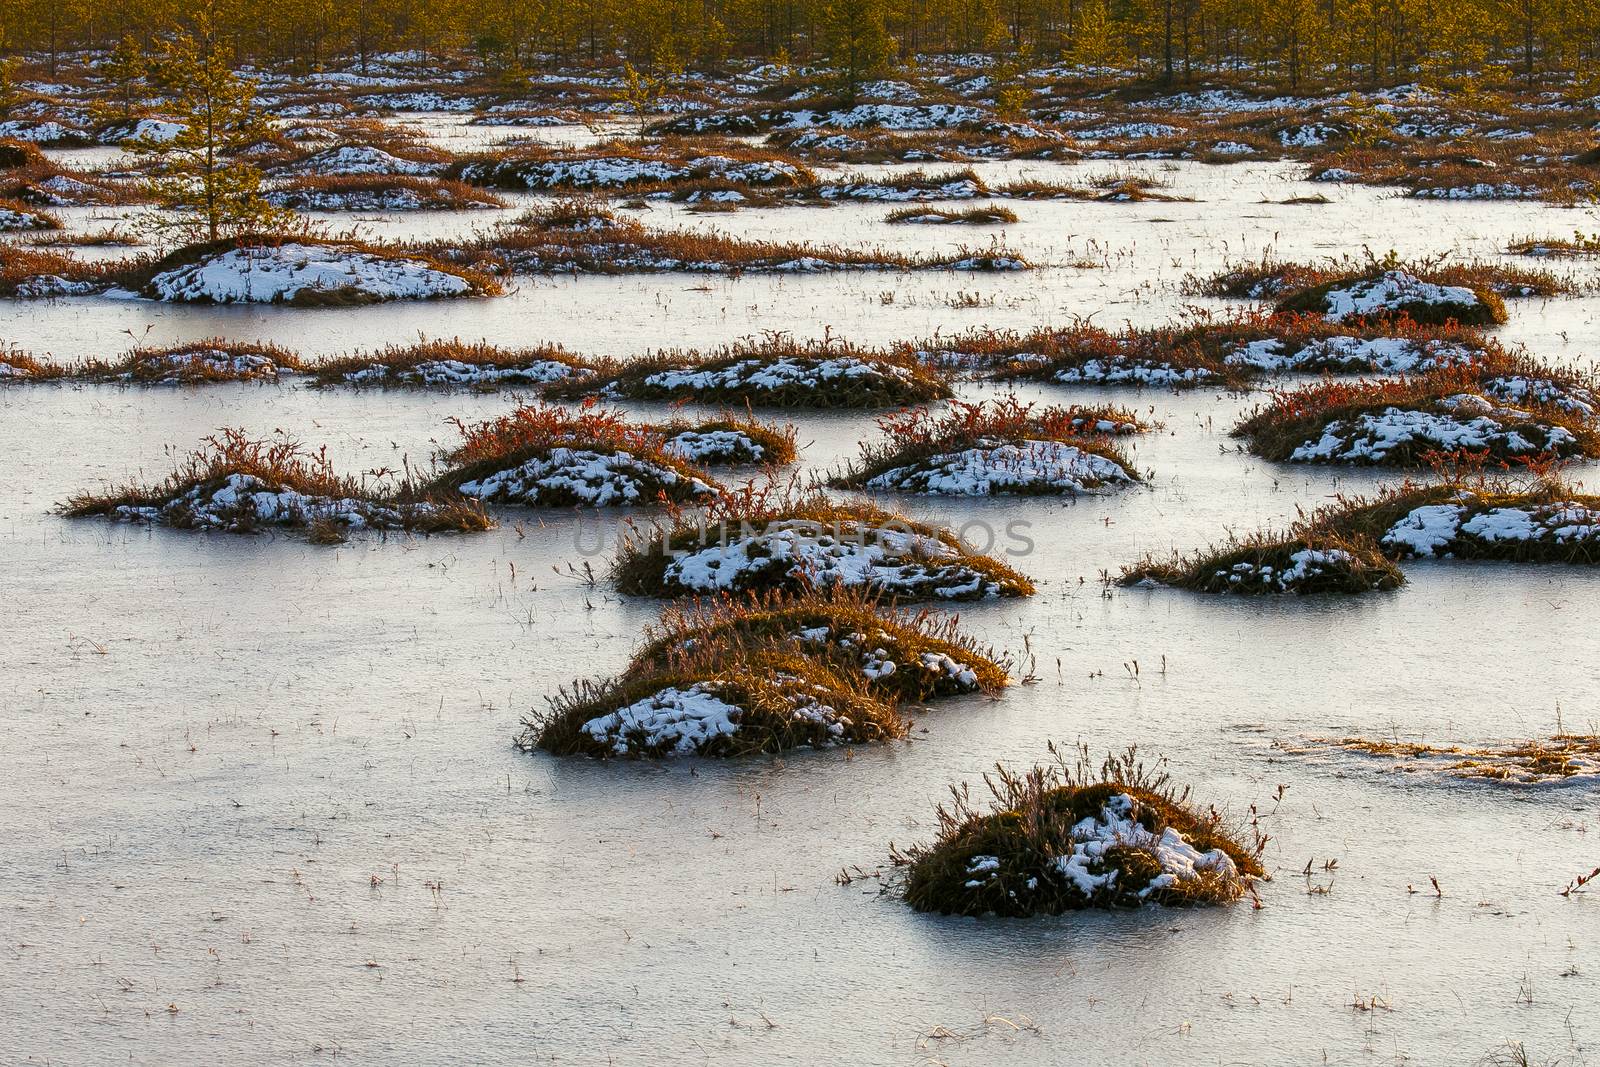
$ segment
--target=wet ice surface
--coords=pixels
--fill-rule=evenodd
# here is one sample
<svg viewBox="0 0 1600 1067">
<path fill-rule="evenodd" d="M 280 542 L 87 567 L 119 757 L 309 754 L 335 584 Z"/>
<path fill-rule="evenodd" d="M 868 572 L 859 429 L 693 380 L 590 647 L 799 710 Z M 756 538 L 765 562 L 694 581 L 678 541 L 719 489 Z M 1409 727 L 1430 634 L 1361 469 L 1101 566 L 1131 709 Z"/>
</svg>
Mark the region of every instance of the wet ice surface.
<svg viewBox="0 0 1600 1067">
<path fill-rule="evenodd" d="M 100 481 L 165 475 L 179 453 L 222 425 L 293 431 L 353 471 L 417 462 L 453 433 L 444 420 L 501 413 L 510 398 L 229 385 L 185 390 L 82 386 L 0 387 L 3 698 L 0 713 L 11 773 L 0 889 L 6 959 L 0 1045 L 21 1062 L 314 1062 L 335 1053 L 354 1062 L 991 1063 L 1471 1062 L 1513 1038 L 1536 1060 L 1594 1054 L 1594 903 L 1556 891 L 1595 863 L 1593 786 L 1522 791 L 1383 775 L 1370 759 L 1274 757 L 1272 738 L 1353 734 L 1491 741 L 1592 726 L 1600 576 L 1586 569 L 1416 563 L 1406 590 L 1361 599 L 1230 600 L 1163 590 L 1102 590 L 1096 578 L 1147 551 L 1191 547 L 1377 482 L 1378 473 L 1268 465 L 1236 452 L 1225 430 L 1256 398 L 1037 386 L 1024 394 L 1046 402 L 1130 402 L 1167 429 L 1126 443 L 1151 485 L 1074 501 L 897 499 L 912 516 L 962 525 L 1028 520 L 1034 551 L 1011 561 L 1042 584 L 1036 599 L 962 606 L 965 625 L 1009 652 L 1031 649 L 1039 683 L 921 713 L 910 744 L 748 761 L 623 765 L 518 754 L 509 744 L 522 712 L 572 677 L 617 670 L 657 608 L 551 573 L 584 562 L 606 528 L 594 519 L 515 510 L 489 535 L 310 546 L 297 539 L 196 534 L 50 517 L 50 504 Z M 1373 250 L 1489 254 L 1515 235 L 1567 232 L 1584 217 L 1531 204 L 1411 204 L 1337 186 L 1329 207 L 1260 205 L 1309 189 L 1271 165 L 1168 172 L 1199 204 L 1021 204 L 1005 238 L 1037 261 L 1065 262 L 1098 247 L 1109 266 L 1004 276 L 847 274 L 800 278 L 527 278 L 505 299 L 343 310 L 169 307 L 100 298 L 0 305 L 0 337 L 63 359 L 118 351 L 218 334 L 276 341 L 310 356 L 443 334 L 627 356 L 660 345 L 706 345 L 771 329 L 879 341 L 994 324 L 1164 322 L 1186 303 L 1176 281 L 1270 247 L 1286 258 Z M 841 866 L 884 864 L 888 843 L 928 839 L 944 788 L 999 761 L 1034 762 L 1048 739 L 1165 754 L 1203 802 L 1271 811 L 1265 908 L 1082 915 L 1025 922 L 920 917 L 862 882 L 834 885 Z M 649 220 L 763 236 L 941 249 L 978 237 L 883 226 L 881 204 L 696 217 L 658 206 Z M 1512 302 L 1507 336 L 1547 358 L 1591 365 L 1598 299 Z M 833 467 L 876 433 L 870 414 L 795 413 L 807 467 Z M 481 224 L 477 215 L 371 223 L 386 236 Z M 1094 167 L 1005 166 L 1082 181 Z"/>
</svg>

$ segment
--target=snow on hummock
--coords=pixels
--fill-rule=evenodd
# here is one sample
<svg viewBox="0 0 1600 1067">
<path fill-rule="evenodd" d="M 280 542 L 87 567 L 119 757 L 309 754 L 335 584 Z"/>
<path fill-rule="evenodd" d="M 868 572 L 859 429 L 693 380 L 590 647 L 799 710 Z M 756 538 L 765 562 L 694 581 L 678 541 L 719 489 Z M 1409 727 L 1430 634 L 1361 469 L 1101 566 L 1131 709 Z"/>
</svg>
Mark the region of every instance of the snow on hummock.
<svg viewBox="0 0 1600 1067">
<path fill-rule="evenodd" d="M 607 746 L 618 756 L 639 755 L 687 756 L 701 753 L 719 739 L 737 733 L 746 709 L 723 699 L 724 687 L 715 681 L 696 683 L 683 688 L 668 687 L 617 711 L 588 720 L 579 728 L 596 742 Z M 783 694 L 792 721 L 823 728 L 821 744 L 826 745 L 841 739 L 852 720 L 802 685 L 791 675 L 778 675 L 773 679 L 785 687 Z"/>
<path fill-rule="evenodd" d="M 1424 304 L 1466 310 L 1475 310 L 1482 307 L 1482 301 L 1467 287 L 1440 285 L 1424 281 L 1404 271 L 1388 270 L 1374 278 L 1362 279 L 1328 290 L 1325 295 L 1325 320 L 1332 322 L 1341 322 L 1395 312 L 1408 305 Z"/>
<path fill-rule="evenodd" d="M 1393 407 L 1327 423 L 1320 438 L 1302 443 L 1287 457 L 1293 462 L 1383 463 L 1398 449 L 1450 451 L 1490 449 L 1496 454 L 1533 455 L 1551 452 L 1562 454 L 1572 451 L 1577 442 L 1573 434 L 1562 426 L 1525 427 L 1533 436 L 1532 440 L 1521 430 L 1507 428 L 1487 413 L 1531 419 L 1526 412 L 1503 408 L 1492 408 L 1483 398 L 1464 393 L 1454 412 L 1442 413 Z"/>
<path fill-rule="evenodd" d="M 1174 829 L 1167 826 L 1160 835 L 1153 834 L 1134 818 L 1136 802 L 1129 794 L 1118 794 L 1107 801 L 1098 817 L 1087 817 L 1073 828 L 1073 853 L 1055 859 L 1056 872 L 1091 898 L 1114 883 L 1119 873 L 1107 865 L 1107 853 L 1116 848 L 1132 848 L 1144 852 L 1158 862 L 1161 872 L 1137 891 L 1141 900 L 1158 891 L 1211 874 L 1237 879 L 1239 873 L 1232 859 L 1220 849 L 1201 853 Z"/>
<path fill-rule="evenodd" d="M 1348 570 L 1355 562 L 1355 556 L 1342 549 L 1315 549 L 1305 548 L 1291 553 L 1289 566 L 1276 568 L 1268 564 L 1242 561 L 1227 569 L 1216 571 L 1214 576 L 1226 583 L 1228 590 L 1239 592 L 1294 592 L 1305 584 L 1321 577 L 1331 571 Z"/>
<path fill-rule="evenodd" d="M 1493 554 L 1496 547 L 1507 549 L 1535 543 L 1562 546 L 1586 544 L 1600 546 L 1600 510 L 1574 501 L 1557 501 L 1517 506 L 1487 507 L 1466 502 L 1418 506 L 1393 524 L 1380 539 L 1385 548 L 1402 555 L 1421 558 L 1452 555 L 1460 542 L 1472 544 L 1479 554 Z"/>
<path fill-rule="evenodd" d="M 10 208 L 0 205 L 0 232 L 40 229 L 50 228 L 46 218 L 38 213 Z"/>
<path fill-rule="evenodd" d="M 213 253 L 196 262 L 173 268 L 153 276 L 146 289 L 147 295 L 166 302 L 275 303 L 292 301 L 303 293 L 356 291 L 368 300 L 426 299 L 467 295 L 472 289 L 465 279 L 416 259 L 370 253 L 351 246 L 332 244 L 289 243 L 276 246 L 248 246 Z"/>
<path fill-rule="evenodd" d="M 401 158 L 377 147 L 346 145 L 321 151 L 279 169 L 283 173 L 319 176 L 383 175 L 429 176 L 441 173 L 445 166 L 441 164 Z"/>
<path fill-rule="evenodd" d="M 722 429 L 705 431 L 695 430 L 683 430 L 669 437 L 663 446 L 663 451 L 676 458 L 692 463 L 760 463 L 765 457 L 765 447 L 749 435 L 738 430 Z"/>
<path fill-rule="evenodd" d="M 233 473 L 218 481 L 199 484 L 158 506 L 119 506 L 108 517 L 118 520 L 237 532 L 247 531 L 258 525 L 304 526 L 318 520 L 329 520 L 354 529 L 402 529 L 413 519 L 433 509 L 425 502 L 397 508 L 354 498 L 340 498 L 276 489 L 252 474 Z"/>
<path fill-rule="evenodd" d="M 345 382 L 356 385 L 381 384 L 388 382 L 438 387 L 492 385 L 511 382 L 529 384 L 546 384 L 567 379 L 578 371 L 572 365 L 556 360 L 538 360 L 526 364 L 507 366 L 480 364 L 453 359 L 426 360 L 407 367 L 394 368 L 377 360 L 363 368 L 346 372 L 342 377 Z"/>
<path fill-rule="evenodd" d="M 1003 590 L 997 581 L 961 560 L 957 550 L 937 538 L 901 528 L 848 525 L 832 526 L 806 520 L 776 520 L 757 528 L 724 533 L 722 542 L 675 550 L 663 573 L 664 586 L 694 593 L 712 593 L 748 589 L 774 579 L 803 579 L 820 586 L 867 587 L 884 593 L 945 599 L 974 599 L 1000 596 Z"/>
<path fill-rule="evenodd" d="M 1172 387 L 1217 381 L 1222 377 L 1215 371 L 1201 367 L 1181 367 L 1156 360 L 1119 356 L 1096 358 L 1055 371 L 1051 380 L 1065 384 L 1126 384 L 1140 386 L 1161 386 Z"/>
<path fill-rule="evenodd" d="M 974 496 L 1028 493 L 1087 493 L 1107 487 L 1131 484 L 1133 479 L 1118 462 L 1070 444 L 1051 440 L 1026 440 L 1013 443 L 990 439 L 976 442 L 974 447 L 929 457 L 876 475 L 864 484 L 868 489 L 937 495 Z"/>
<path fill-rule="evenodd" d="M 162 353 L 155 353 L 141 357 L 138 362 L 144 371 L 157 370 L 163 372 L 154 381 L 158 384 L 178 384 L 189 378 L 211 375 L 253 380 L 278 378 L 280 369 L 271 357 L 257 353 L 233 353 L 218 349 L 207 349 L 197 351 Z M 131 370 L 119 376 L 125 380 L 134 380 L 136 375 Z"/>
<path fill-rule="evenodd" d="M 715 695 L 717 687 L 712 683 L 698 683 L 685 688 L 669 687 L 607 715 L 588 720 L 579 728 L 596 741 L 608 745 L 616 755 L 626 755 L 636 751 L 659 751 L 669 755 L 689 755 L 699 752 L 715 738 L 732 735 L 737 731 L 742 708 L 725 702 Z"/>
<path fill-rule="evenodd" d="M 516 466 L 461 484 L 460 492 L 487 502 L 531 504 L 577 502 L 596 507 L 654 502 L 659 486 L 683 486 L 689 496 L 707 496 L 715 489 L 703 481 L 625 451 L 605 452 L 581 448 L 555 447 Z"/>
<path fill-rule="evenodd" d="M 852 356 L 832 357 L 784 357 L 774 360 L 747 358 L 720 368 L 665 370 L 651 374 L 644 379 L 645 387 L 673 392 L 695 392 L 707 390 L 775 391 L 796 385 L 817 385 L 886 378 L 908 379 L 912 372 L 897 365 L 866 361 Z"/>
<path fill-rule="evenodd" d="M 610 156 L 563 160 L 529 161 L 512 160 L 468 165 L 462 172 L 466 181 L 479 181 L 505 173 L 514 174 L 521 185 L 531 190 L 563 188 L 596 189 L 619 188 L 642 183 L 665 183 L 695 180 L 715 180 L 758 186 L 795 183 L 803 173 L 795 165 L 779 160 L 739 160 L 721 155 L 707 155 L 679 160 L 657 160 L 625 156 Z"/>
<path fill-rule="evenodd" d="M 1309 371 L 1413 373 L 1468 364 L 1480 356 L 1480 350 L 1462 343 L 1397 337 L 1362 338 L 1351 336 L 1335 336 L 1311 341 L 1293 350 L 1281 339 L 1267 338 L 1237 344 L 1223 357 L 1226 364 L 1266 372 Z"/>
</svg>

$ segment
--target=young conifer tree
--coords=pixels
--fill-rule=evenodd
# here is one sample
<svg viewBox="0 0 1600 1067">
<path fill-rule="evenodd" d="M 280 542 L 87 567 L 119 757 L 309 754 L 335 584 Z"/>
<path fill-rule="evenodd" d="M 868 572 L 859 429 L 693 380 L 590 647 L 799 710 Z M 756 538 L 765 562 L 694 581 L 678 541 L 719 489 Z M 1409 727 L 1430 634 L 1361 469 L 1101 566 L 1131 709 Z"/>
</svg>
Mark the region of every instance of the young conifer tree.
<svg viewBox="0 0 1600 1067">
<path fill-rule="evenodd" d="M 846 102 L 853 103 L 862 83 L 886 70 L 896 53 L 896 43 L 886 29 L 883 0 L 829 0 L 823 8 L 820 28 L 823 44 Z"/>
<path fill-rule="evenodd" d="M 149 227 L 163 234 L 176 232 L 184 240 L 217 240 L 223 237 L 282 230 L 294 215 L 269 204 L 261 194 L 262 175 L 243 152 L 266 132 L 265 120 L 256 105 L 254 84 L 231 69 L 231 54 L 220 39 L 209 2 L 196 14 L 194 32 L 176 35 L 165 53 L 152 66 L 151 79 L 167 100 L 163 107 L 180 128 L 176 134 L 153 134 L 130 142 L 128 147 L 149 160 L 151 194 L 162 212 L 150 214 Z"/>
</svg>

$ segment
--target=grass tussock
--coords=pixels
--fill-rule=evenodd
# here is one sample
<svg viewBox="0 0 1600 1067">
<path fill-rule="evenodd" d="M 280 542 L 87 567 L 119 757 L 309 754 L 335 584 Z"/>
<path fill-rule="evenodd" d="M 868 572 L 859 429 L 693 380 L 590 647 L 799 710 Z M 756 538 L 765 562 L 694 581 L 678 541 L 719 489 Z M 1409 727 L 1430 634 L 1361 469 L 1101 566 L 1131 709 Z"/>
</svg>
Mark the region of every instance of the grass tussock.
<svg viewBox="0 0 1600 1067">
<path fill-rule="evenodd" d="M 113 283 L 126 267 L 114 261 L 87 261 L 73 255 L 46 249 L 25 248 L 11 243 L 0 242 L 0 297 L 38 298 L 71 295 L 101 290 Z"/>
<path fill-rule="evenodd" d="M 998 694 L 1009 682 L 1009 663 L 965 634 L 956 615 L 894 608 L 861 590 L 833 587 L 711 597 L 667 606 L 660 620 L 646 631 L 644 643 L 629 665 L 630 672 L 670 672 L 688 669 L 707 655 L 748 657 L 762 650 L 785 649 L 859 672 L 872 692 L 913 703 L 969 693 Z"/>
<path fill-rule="evenodd" d="M 546 506 L 605 506 L 617 504 L 691 503 L 713 495 L 718 489 L 715 479 L 666 449 L 660 431 L 648 425 L 630 423 L 621 413 L 590 407 L 575 413 L 550 404 L 523 405 L 511 413 L 471 425 L 454 419 L 462 441 L 444 456 L 450 466 L 434 483 L 439 490 L 460 492 L 488 501 Z"/>
<path fill-rule="evenodd" d="M 406 473 L 382 472 L 360 479 L 336 473 L 324 450 L 309 453 L 291 438 L 251 439 L 242 430 L 228 429 L 206 440 L 202 448 L 190 454 L 165 480 L 151 484 L 132 483 L 74 495 L 58 509 L 65 517 L 98 517 L 245 534 L 273 527 L 369 529 L 430 533 L 480 531 L 494 525 L 475 501 L 433 491 Z"/>
<path fill-rule="evenodd" d="M 1542 258 L 1570 258 L 1600 255 L 1600 235 L 1576 231 L 1571 238 L 1525 238 L 1512 242 L 1507 248 L 1508 254 Z"/>
<path fill-rule="evenodd" d="M 954 395 L 948 379 L 911 355 L 862 349 L 842 342 L 803 343 L 783 335 L 771 335 L 709 352 L 661 352 L 637 361 L 602 369 L 594 380 L 553 387 L 549 395 L 562 398 L 599 395 L 669 402 L 686 401 L 743 406 L 787 408 L 847 408 L 898 407 L 944 399 Z"/>
<path fill-rule="evenodd" d="M 399 388 L 443 387 L 458 386 L 491 388 L 507 385 L 535 385 L 589 375 L 589 363 L 555 344 L 509 349 L 480 340 L 468 342 L 458 338 L 424 338 L 413 344 L 395 345 L 320 360 L 305 367 L 313 384 L 320 386 L 349 385 Z"/>
<path fill-rule="evenodd" d="M 735 646 L 708 646 L 693 662 L 662 670 L 631 670 L 620 677 L 598 683 L 580 682 L 548 699 L 545 711 L 529 716 L 517 744 L 524 749 L 538 748 L 559 755 L 635 758 L 694 756 L 734 758 L 848 744 L 879 743 L 906 736 L 908 725 L 898 714 L 893 699 L 872 692 L 859 672 L 800 654 L 769 648 L 749 654 Z"/>
<path fill-rule="evenodd" d="M 1526 479 L 1488 473 L 1470 468 L 1449 473 L 1441 480 L 1429 483 L 1401 483 L 1369 497 L 1343 497 L 1311 516 L 1313 524 L 1342 536 L 1369 539 L 1394 559 L 1440 558 L 1531 563 L 1600 564 L 1600 496 L 1579 492 L 1555 474 L 1543 473 Z"/>
<path fill-rule="evenodd" d="M 1495 394 L 1496 384 L 1475 367 L 1457 367 L 1401 378 L 1350 382 L 1326 381 L 1272 394 L 1271 400 L 1243 418 L 1231 431 L 1234 436 L 1248 439 L 1250 451 L 1272 461 L 1335 462 L 1425 467 L 1433 455 L 1461 451 L 1482 452 L 1485 461 L 1503 464 L 1600 455 L 1600 434 L 1595 427 L 1593 411 L 1576 410 L 1535 394 L 1511 399 Z"/>
<path fill-rule="evenodd" d="M 891 853 L 906 870 L 901 892 L 915 910 L 958 915 L 1020 917 L 1058 914 L 1090 908 L 1219 905 L 1238 900 L 1264 872 L 1259 858 L 1267 841 L 1252 825 L 1247 836 L 1231 830 L 1216 808 L 1201 809 L 1190 800 L 1188 790 L 1177 790 L 1160 764 L 1147 769 L 1134 750 L 1107 758 L 1095 772 L 1082 748 L 1074 765 L 1052 744 L 1053 762 L 1018 773 L 1000 765 L 983 779 L 992 797 L 991 809 L 983 812 L 974 804 L 968 786 L 953 787 L 951 800 L 937 808 L 938 826 L 934 842 Z"/>
<path fill-rule="evenodd" d="M 126 382 L 136 384 L 205 384 L 235 381 L 276 381 L 283 374 L 298 373 L 302 368 L 301 360 L 294 352 L 272 343 L 214 337 L 172 346 L 135 348 L 122 358 L 111 362 L 90 361 L 74 370 L 74 377 L 95 381 Z"/>
<path fill-rule="evenodd" d="M 964 469 L 950 472 L 956 481 L 969 472 L 992 493 L 1043 495 L 1083 491 L 1140 480 L 1133 462 L 1111 441 L 1114 436 L 1136 433 L 1148 428 L 1133 411 L 1109 406 L 1036 407 L 1011 397 L 975 404 L 953 401 L 943 410 L 916 408 L 878 419 L 883 440 L 862 444 L 860 459 L 830 483 L 841 488 L 871 488 L 883 482 L 923 481 L 953 467 L 952 457 L 987 454 L 994 469 L 981 473 L 965 471 L 969 461 L 953 464 Z"/>
<path fill-rule="evenodd" d="M 1151 557 L 1124 568 L 1117 584 L 1127 586 L 1158 584 L 1199 592 L 1243 595 L 1357 593 L 1394 590 L 1404 584 L 1404 575 L 1371 538 L 1341 536 L 1329 530 L 1301 523 L 1286 533 L 1264 533 L 1238 538 L 1185 555 L 1173 554 L 1169 559 Z"/>
<path fill-rule="evenodd" d="M 884 221 L 891 224 L 939 224 L 998 225 L 1015 223 L 1020 220 L 1015 211 L 1002 205 L 989 204 L 960 210 L 907 207 L 891 211 Z"/>
<path fill-rule="evenodd" d="M 11 344 L 0 344 L 0 385 L 10 381 L 40 381 L 60 379 L 66 375 L 67 369 L 59 365 L 39 359 Z"/>
<path fill-rule="evenodd" d="M 1208 276 L 1189 275 L 1183 285 L 1190 294 L 1239 299 L 1307 300 L 1310 293 L 1331 286 L 1369 278 L 1387 271 L 1401 271 L 1433 285 L 1460 287 L 1497 297 L 1547 297 L 1579 294 L 1581 287 L 1575 278 L 1542 268 L 1530 268 L 1492 261 L 1451 262 L 1443 257 L 1414 262 L 1403 261 L 1392 255 L 1380 258 L 1369 254 L 1363 261 L 1348 257 L 1311 263 L 1278 260 L 1270 255 L 1256 261 L 1234 265 Z M 1281 308 L 1285 310 L 1316 310 L 1312 309 Z M 1419 322 L 1428 321 L 1421 316 L 1415 316 Z"/>
<path fill-rule="evenodd" d="M 949 530 L 919 522 L 864 502 L 836 502 L 819 493 L 799 495 L 779 487 L 747 485 L 740 491 L 719 493 L 697 514 L 679 514 L 671 524 L 642 533 L 623 542 L 612 567 L 612 579 L 624 594 L 663 597 L 700 596 L 842 586 L 858 588 L 888 600 L 970 600 L 1033 595 L 1033 582 L 997 558 L 972 549 Z"/>
</svg>

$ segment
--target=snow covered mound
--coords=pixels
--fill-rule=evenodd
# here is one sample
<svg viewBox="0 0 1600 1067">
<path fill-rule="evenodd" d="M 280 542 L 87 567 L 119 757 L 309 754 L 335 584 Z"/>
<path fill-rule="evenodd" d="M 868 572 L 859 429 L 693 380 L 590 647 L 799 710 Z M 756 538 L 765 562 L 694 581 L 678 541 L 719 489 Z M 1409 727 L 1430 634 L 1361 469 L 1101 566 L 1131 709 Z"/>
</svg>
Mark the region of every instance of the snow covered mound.
<svg viewBox="0 0 1600 1067">
<path fill-rule="evenodd" d="M 1541 423 L 1533 413 L 1520 409 L 1496 406 L 1478 395 L 1462 394 L 1439 403 L 1454 410 L 1437 411 L 1390 407 L 1328 422 L 1318 438 L 1308 438 L 1286 456 L 1289 462 L 1377 464 L 1413 463 L 1430 451 L 1487 450 L 1491 458 L 1552 455 L 1560 458 L 1581 453 L 1579 439 L 1564 426 Z"/>
<path fill-rule="evenodd" d="M 351 529 L 399 530 L 414 527 L 435 509 L 431 504 L 384 505 L 361 499 L 312 495 L 274 487 L 254 475 L 237 473 L 195 485 L 158 505 L 121 505 L 106 513 L 114 520 L 133 521 L 187 528 L 245 533 L 263 526 L 305 527 L 319 521 L 329 521 Z"/>
<path fill-rule="evenodd" d="M 1279 312 L 1318 313 L 1331 323 L 1350 323 L 1407 317 L 1419 323 L 1439 325 L 1452 321 L 1465 325 L 1489 325 L 1505 321 L 1506 314 L 1503 303 L 1489 293 L 1481 293 L 1465 286 L 1443 285 L 1427 282 L 1403 270 L 1386 270 L 1374 276 L 1330 282 L 1288 295 L 1277 304 Z"/>
<path fill-rule="evenodd" d="M 473 295 L 481 290 L 465 277 L 420 259 L 374 252 L 351 245 L 291 241 L 280 245 L 250 245 L 206 251 L 194 260 L 156 273 L 141 290 L 144 296 L 161 301 L 193 303 L 266 303 L 308 306 L 370 303 L 407 299 L 430 299 Z"/>
<path fill-rule="evenodd" d="M 714 495 L 717 490 L 713 481 L 626 451 L 602 451 L 586 448 L 557 447 L 542 451 L 517 465 L 459 483 L 460 492 L 488 503 L 548 506 L 608 506 L 656 503 L 660 498 L 681 502 Z"/>
<path fill-rule="evenodd" d="M 938 537 L 917 531 L 902 523 L 817 522 L 804 519 L 777 519 L 708 531 L 705 543 L 669 548 L 659 562 L 659 570 L 645 588 L 628 588 L 623 591 L 670 596 L 710 594 L 761 589 L 841 586 L 859 588 L 902 599 L 974 600 L 1031 593 L 1031 585 L 989 558 L 969 555 Z M 661 552 L 659 544 L 648 551 Z"/>
<path fill-rule="evenodd" d="M 1382 535 L 1381 542 L 1386 551 L 1403 558 L 1456 557 L 1476 559 L 1600 561 L 1600 504 L 1573 500 L 1555 500 L 1497 503 L 1464 493 L 1459 501 L 1418 506 L 1404 515 Z"/>
<path fill-rule="evenodd" d="M 1135 478 L 1118 462 L 1071 444 L 1052 440 L 1026 440 L 1014 442 L 983 438 L 965 450 L 934 455 L 879 473 L 865 482 L 866 489 L 937 495 L 965 496 L 1075 494 L 1134 484 Z"/>
<path fill-rule="evenodd" d="M 623 373 L 597 386 L 601 395 L 656 400 L 691 399 L 702 402 L 723 402 L 741 406 L 844 408 L 900 406 L 948 397 L 951 389 L 941 377 L 910 361 L 901 362 L 846 354 L 762 353 L 740 356 Z"/>
<path fill-rule="evenodd" d="M 846 357 L 792 357 L 769 361 L 746 359 L 719 368 L 671 370 L 654 373 L 643 379 L 643 388 L 650 392 L 679 397 L 710 393 L 738 393 L 751 398 L 752 403 L 776 403 L 778 398 L 804 391 L 816 395 L 859 388 L 873 392 L 894 391 L 913 376 L 908 368 Z"/>
<path fill-rule="evenodd" d="M 672 120 L 659 127 L 660 132 L 697 134 L 712 133 L 745 134 L 778 130 L 796 130 L 823 127 L 842 129 L 879 129 L 910 131 L 954 128 L 984 124 L 993 118 L 987 110 L 964 104 L 938 104 L 916 105 L 884 103 L 862 103 L 850 108 L 820 110 L 808 108 L 774 109 L 689 116 Z"/>
<path fill-rule="evenodd" d="M 439 210 L 468 210 L 486 208 L 492 205 L 475 198 L 458 196 L 447 186 L 418 183 L 360 188 L 324 188 L 312 186 L 280 189 L 267 192 L 264 198 L 275 206 L 306 212 L 348 212 L 379 213 Z"/>
</svg>

